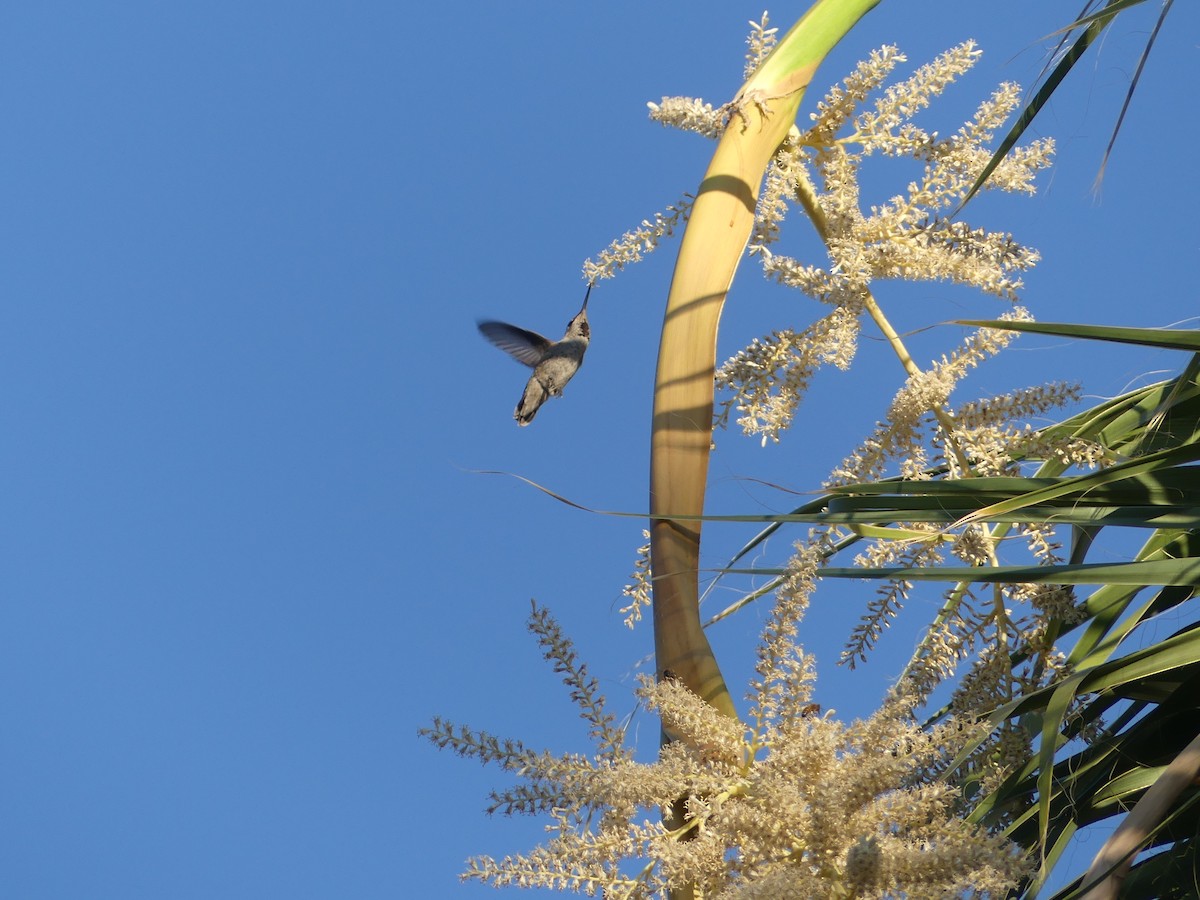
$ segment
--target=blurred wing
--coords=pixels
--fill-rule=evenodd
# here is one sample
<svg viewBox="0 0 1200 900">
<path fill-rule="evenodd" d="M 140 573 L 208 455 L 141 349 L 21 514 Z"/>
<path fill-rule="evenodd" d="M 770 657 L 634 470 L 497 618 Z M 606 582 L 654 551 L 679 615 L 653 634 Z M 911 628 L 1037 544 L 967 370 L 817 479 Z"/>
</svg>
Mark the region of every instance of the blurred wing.
<svg viewBox="0 0 1200 900">
<path fill-rule="evenodd" d="M 480 321 L 476 324 L 483 336 L 496 346 L 508 353 L 518 361 L 530 367 L 535 367 L 552 343 L 539 334 L 498 321 Z"/>
</svg>

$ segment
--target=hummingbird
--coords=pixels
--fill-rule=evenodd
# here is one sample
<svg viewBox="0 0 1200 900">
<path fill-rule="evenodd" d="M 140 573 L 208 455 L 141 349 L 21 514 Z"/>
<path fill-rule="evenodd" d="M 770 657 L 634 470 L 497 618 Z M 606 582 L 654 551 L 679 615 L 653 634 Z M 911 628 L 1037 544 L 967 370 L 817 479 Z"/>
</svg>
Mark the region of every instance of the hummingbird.
<svg viewBox="0 0 1200 900">
<path fill-rule="evenodd" d="M 551 341 L 539 334 L 502 322 L 490 320 L 479 321 L 476 325 L 484 337 L 518 361 L 534 369 L 513 416 L 521 427 L 530 424 L 540 407 L 549 397 L 560 396 L 564 388 L 581 366 L 590 338 L 590 330 L 586 309 L 591 287 L 589 283 L 582 308 L 568 324 L 563 338 L 558 341 Z"/>
</svg>

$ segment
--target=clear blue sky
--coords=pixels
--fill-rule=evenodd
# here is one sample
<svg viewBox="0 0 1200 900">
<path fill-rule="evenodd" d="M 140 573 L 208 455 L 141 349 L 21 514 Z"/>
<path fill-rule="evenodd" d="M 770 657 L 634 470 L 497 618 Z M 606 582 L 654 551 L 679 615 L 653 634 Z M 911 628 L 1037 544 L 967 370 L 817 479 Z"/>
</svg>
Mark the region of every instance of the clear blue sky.
<svg viewBox="0 0 1200 900">
<path fill-rule="evenodd" d="M 639 521 L 583 515 L 485 468 L 521 474 L 600 509 L 645 509 L 650 380 L 673 247 L 592 294 L 593 343 L 581 375 L 524 430 L 510 418 L 526 374 L 475 334 L 476 317 L 496 317 L 557 336 L 582 297 L 581 260 L 697 184 L 711 145 L 646 121 L 645 102 L 683 93 L 722 103 L 738 88 L 746 24 L 761 3 L 466 4 L 435 14 L 431 5 L 243 2 L 11 3 L 0 20 L 0 468 L 3 473 L 0 605 L 0 894 L 7 899 L 482 897 L 485 889 L 456 883 L 465 856 L 529 849 L 541 825 L 483 817 L 484 794 L 499 776 L 434 750 L 414 736 L 434 713 L 561 751 L 584 750 L 585 731 L 523 629 L 530 596 L 552 607 L 620 711 L 628 710 L 631 675 L 650 649 L 649 629 L 627 632 L 616 609 L 641 536 Z M 1178 3 L 1127 119 L 1099 201 L 1089 189 L 1152 15 L 1149 6 L 1124 18 L 1034 127 L 1059 139 L 1059 159 L 1034 200 L 986 198 L 967 218 L 1040 248 L 1046 259 L 1027 279 L 1025 302 L 1040 319 L 1168 326 L 1193 315 L 1198 226 L 1194 172 L 1197 9 Z M 872 13 L 817 75 L 818 93 L 879 43 L 896 42 L 915 65 L 972 36 L 987 53 L 975 72 L 922 122 L 951 131 L 998 80 L 1033 82 L 1048 34 L 1078 4 L 992 4 L 889 1 Z M 867 432 L 903 377 L 879 346 L 869 344 L 851 376 L 825 375 L 789 441 L 766 449 L 734 434 L 719 436 L 713 471 L 714 511 L 784 510 L 792 500 L 743 476 L 809 489 Z M 847 716 L 865 713 L 895 673 L 932 599 L 915 600 L 872 664 L 851 674 L 834 663 L 869 588 L 817 598 L 805 635 L 819 659 L 819 701 Z M 973 383 L 979 394 L 1066 376 L 1083 379 L 1090 396 L 1113 395 L 1181 359 L 1028 338 Z M 721 328 L 727 354 L 765 330 L 810 322 L 815 310 L 744 266 Z M 929 284 L 880 292 L 907 328 L 1001 311 L 997 301 Z M 764 608 L 749 610 L 714 636 L 732 684 L 741 685 Z M 714 525 L 706 531 L 708 560 L 718 566 L 751 531 Z M 935 328 L 919 346 L 940 356 L 959 332 Z M 777 538 L 759 562 L 786 559 L 791 537 Z M 785 28 L 804 6 L 772 9 Z M 880 182 L 880 201 L 904 185 Z"/>
</svg>

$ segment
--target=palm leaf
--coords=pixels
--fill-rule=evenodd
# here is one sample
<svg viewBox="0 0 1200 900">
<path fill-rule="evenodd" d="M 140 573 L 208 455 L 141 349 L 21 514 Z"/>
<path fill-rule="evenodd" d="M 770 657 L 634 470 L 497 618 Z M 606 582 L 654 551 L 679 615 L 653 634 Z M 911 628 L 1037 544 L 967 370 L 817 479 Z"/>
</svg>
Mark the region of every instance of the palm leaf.
<svg viewBox="0 0 1200 900">
<path fill-rule="evenodd" d="M 1017 120 L 1005 136 L 961 203 L 960 209 L 975 195 L 1018 141 L 1075 65 L 1111 24 L 1117 15 L 1139 4 L 1145 0 L 1108 0 L 1101 9 L 1093 12 L 1086 11 L 1061 30 L 1063 36 L 1055 53 L 1058 62 L 1051 68 L 1025 106 Z M 1138 77 L 1171 4 L 1169 0 L 1163 6 L 1153 31 L 1146 44 L 1104 157 L 1106 162 L 1113 145 L 1136 86 Z M 1077 31 L 1078 35 L 1071 41 L 1070 36 Z"/>
<path fill-rule="evenodd" d="M 1056 436 L 1094 440 L 1125 459 L 1098 472 L 1067 476 L 1063 464 L 1047 460 L 1033 477 L 898 480 L 840 487 L 791 515 L 794 519 L 852 526 L 860 533 L 899 540 L 944 539 L 950 530 L 974 522 L 1037 522 L 1072 525 L 1079 533 L 1071 563 L 1051 566 L 824 568 L 822 577 L 953 581 L 961 588 L 976 583 L 1021 582 L 1100 585 L 1081 603 L 1082 622 L 1058 624 L 1051 630 L 1060 638 L 1075 632 L 1068 679 L 1022 695 L 993 713 L 991 722 L 1021 721 L 1039 738 L 1034 755 L 989 795 L 975 798 L 975 819 L 1006 828 L 1013 840 L 1041 852 L 1041 865 L 1025 889 L 1035 894 L 1080 828 L 1123 814 L 1142 797 L 1164 769 L 1200 730 L 1200 624 L 1185 624 L 1172 636 L 1138 647 L 1136 636 L 1195 596 L 1200 582 L 1200 438 L 1200 336 L 1195 332 L 1056 324 L 971 322 L 977 325 L 1184 350 L 1194 354 L 1178 377 L 1101 403 L 1046 431 Z M 1168 880 L 1194 871 L 1200 810 L 1194 794 L 1183 794 L 1147 833 L 1151 847 L 1170 848 L 1171 853 L 1138 861 L 1126 882 L 1143 896 L 1172 896 Z M 1118 525 L 1149 532 L 1143 545 L 1130 562 L 1085 562 L 1087 551 L 1100 528 Z M 947 532 L 918 535 L 904 523 L 939 522 Z M 966 749 L 951 767 L 971 782 L 966 766 L 980 743 Z M 1014 668 L 1023 661 L 1016 652 L 1009 659 Z"/>
</svg>

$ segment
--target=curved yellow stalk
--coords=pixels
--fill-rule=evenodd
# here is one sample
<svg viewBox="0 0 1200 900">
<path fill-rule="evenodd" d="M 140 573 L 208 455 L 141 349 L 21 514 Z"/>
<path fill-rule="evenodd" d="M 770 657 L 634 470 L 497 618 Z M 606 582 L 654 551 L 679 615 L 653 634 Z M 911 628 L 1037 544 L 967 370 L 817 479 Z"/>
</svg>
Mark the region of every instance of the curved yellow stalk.
<svg viewBox="0 0 1200 900">
<path fill-rule="evenodd" d="M 699 190 L 682 241 L 667 302 L 656 374 L 651 445 L 650 503 L 656 666 L 660 676 L 666 671 L 732 718 L 737 714 L 700 622 L 698 605 L 699 519 L 672 520 L 670 516 L 697 516 L 703 513 L 712 428 L 716 338 L 723 303 L 751 232 L 757 198 L 767 164 L 792 125 L 803 94 L 818 64 L 840 38 L 880 0 L 818 0 L 761 64 L 731 104 L 731 117 Z"/>
</svg>

